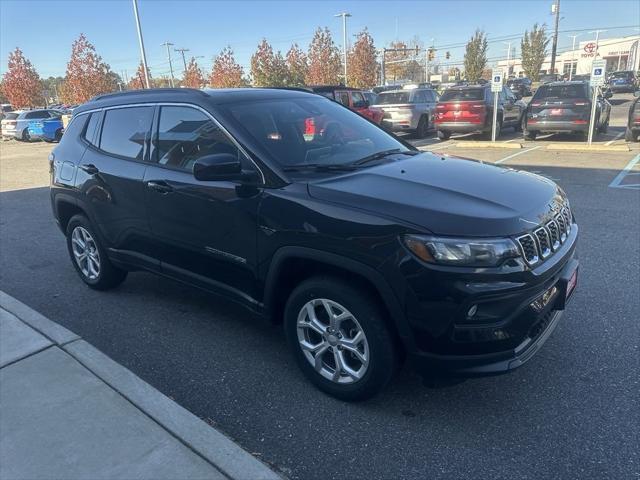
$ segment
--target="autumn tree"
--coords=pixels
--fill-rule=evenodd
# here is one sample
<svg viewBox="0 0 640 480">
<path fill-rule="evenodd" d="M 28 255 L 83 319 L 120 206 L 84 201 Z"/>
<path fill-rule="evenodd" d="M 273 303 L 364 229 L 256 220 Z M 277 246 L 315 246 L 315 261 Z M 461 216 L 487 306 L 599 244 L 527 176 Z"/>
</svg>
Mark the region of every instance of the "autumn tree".
<svg viewBox="0 0 640 480">
<path fill-rule="evenodd" d="M 385 80 L 390 77 L 392 81 L 405 78 L 406 74 L 407 60 L 412 54 L 408 49 L 408 47 L 406 43 L 402 41 L 395 41 L 390 44 L 389 49 L 395 51 L 390 51 L 385 54 Z"/>
<path fill-rule="evenodd" d="M 329 30 L 325 26 L 325 29 L 319 28 L 316 31 L 309 47 L 308 58 L 308 69 L 306 77 L 306 83 L 310 85 L 318 85 L 337 84 L 341 75 L 342 63 L 340 57 L 340 53 L 332 38 Z"/>
<path fill-rule="evenodd" d="M 256 51 L 251 58 L 251 72 L 252 82 L 254 86 L 262 87 L 267 86 L 284 86 L 288 85 L 288 72 L 286 63 L 280 52 L 274 53 L 273 48 L 264 38 L 258 46 Z"/>
<path fill-rule="evenodd" d="M 96 49 L 82 33 L 77 40 L 73 43 L 71 57 L 67 65 L 65 80 L 62 89 L 62 95 L 65 102 L 70 103 L 84 103 L 96 95 L 116 90 L 117 86 L 111 73 L 109 65 L 102 61 L 101 56 L 96 53 Z"/>
<path fill-rule="evenodd" d="M 304 86 L 308 70 L 307 55 L 299 47 L 295 42 L 287 52 L 285 61 L 288 73 L 288 85 L 293 86 Z"/>
<path fill-rule="evenodd" d="M 183 86 L 191 88 L 202 88 L 205 84 L 204 74 L 198 65 L 195 58 L 193 56 L 187 65 L 182 83 Z"/>
<path fill-rule="evenodd" d="M 360 88 L 369 88 L 376 85 L 378 74 L 378 65 L 376 55 L 376 51 L 373 40 L 366 28 L 363 31 L 357 34 L 357 38 L 351 50 L 348 55 L 348 84 L 353 87 Z"/>
<path fill-rule="evenodd" d="M 536 22 L 530 32 L 526 30 L 521 42 L 521 47 L 522 67 L 527 77 L 534 81 L 538 81 L 540 72 L 546 55 L 549 38 L 546 37 L 546 25 L 539 26 Z"/>
<path fill-rule="evenodd" d="M 230 47 L 225 47 L 221 52 L 214 60 L 209 81 L 210 85 L 215 88 L 226 88 L 241 87 L 246 85 L 246 81 L 243 77 L 243 67 L 237 63 L 234 56 L 233 51 Z"/>
<path fill-rule="evenodd" d="M 146 84 L 145 85 L 144 67 L 142 61 L 141 61 L 136 72 L 134 76 L 132 76 L 126 88 L 130 90 L 140 89 L 144 89 Z M 151 74 L 147 68 L 150 85 L 153 80 Z"/>
<path fill-rule="evenodd" d="M 466 46 L 464 57 L 465 74 L 467 81 L 474 82 L 480 79 L 487 63 L 487 54 L 488 42 L 485 33 L 478 28 Z"/>
<path fill-rule="evenodd" d="M 2 81 L 2 92 L 14 108 L 18 108 L 33 107 L 43 102 L 42 93 L 42 87 L 39 76 L 29 60 L 24 57 L 22 52 L 18 47 L 14 51 L 9 54 L 8 65 L 8 69 L 3 76 Z"/>
</svg>

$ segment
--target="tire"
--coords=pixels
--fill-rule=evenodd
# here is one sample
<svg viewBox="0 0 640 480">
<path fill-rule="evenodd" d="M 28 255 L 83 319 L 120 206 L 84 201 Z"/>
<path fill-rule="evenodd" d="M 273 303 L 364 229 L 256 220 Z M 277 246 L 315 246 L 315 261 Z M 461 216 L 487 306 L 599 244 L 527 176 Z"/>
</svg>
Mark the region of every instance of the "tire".
<svg viewBox="0 0 640 480">
<path fill-rule="evenodd" d="M 93 289 L 98 290 L 107 290 L 115 287 L 120 284 L 126 279 L 127 271 L 117 268 L 111 263 L 101 242 L 89 220 L 83 215 L 78 214 L 72 217 L 67 226 L 66 232 L 68 252 L 73 265 L 83 282 Z M 81 252 L 84 252 L 84 261 L 82 257 Z"/>
<path fill-rule="evenodd" d="M 638 135 L 634 135 L 633 131 L 629 128 L 627 127 L 625 131 L 625 141 L 630 142 L 636 142 L 639 140 L 639 136 Z"/>
<path fill-rule="evenodd" d="M 523 136 L 524 140 L 526 140 L 535 141 L 538 132 L 534 131 L 531 131 L 526 128 L 526 120 L 527 119 L 523 118 L 522 125 Z"/>
<path fill-rule="evenodd" d="M 29 142 L 31 139 L 27 129 L 25 128 L 22 133 L 21 136 L 20 140 L 25 142 Z"/>
<path fill-rule="evenodd" d="M 288 344 L 302 372 L 317 388 L 330 395 L 345 401 L 358 401 L 367 399 L 377 394 L 390 382 L 399 365 L 399 355 L 394 339 L 385 322 L 385 314 L 376 302 L 376 298 L 364 289 L 335 277 L 322 276 L 308 279 L 298 286 L 291 294 L 286 305 L 284 315 L 284 326 Z M 338 324 L 330 325 L 328 312 L 329 308 L 334 315 L 346 317 Z M 353 344 L 347 347 L 349 340 L 356 338 L 356 331 L 364 338 L 356 344 L 359 356 L 353 351 Z M 322 349 L 320 354 L 302 347 L 302 343 Z M 314 313 L 315 321 L 310 321 L 309 310 Z M 343 368 L 336 374 L 336 367 L 342 362 Z"/>
<path fill-rule="evenodd" d="M 437 137 L 441 140 L 448 140 L 450 137 L 452 132 L 439 130 L 437 132 Z"/>
<path fill-rule="evenodd" d="M 63 134 L 61 130 L 57 130 L 55 134 L 54 142 L 58 143 L 61 141 L 62 137 Z"/>
<path fill-rule="evenodd" d="M 422 116 L 419 121 L 416 131 L 416 136 L 421 139 L 426 137 L 428 133 L 429 126 L 428 117 L 424 116 Z"/>
</svg>

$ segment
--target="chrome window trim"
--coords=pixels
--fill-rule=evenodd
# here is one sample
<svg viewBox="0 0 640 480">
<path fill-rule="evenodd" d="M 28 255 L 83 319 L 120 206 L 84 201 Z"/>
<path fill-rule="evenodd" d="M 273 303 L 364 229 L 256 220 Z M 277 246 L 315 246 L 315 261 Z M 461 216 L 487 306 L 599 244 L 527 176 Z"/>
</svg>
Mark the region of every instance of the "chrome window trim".
<svg viewBox="0 0 640 480">
<path fill-rule="evenodd" d="M 553 236 L 551 233 L 551 228 L 550 230 L 549 225 L 554 225 L 557 233 L 557 240 L 553 240 L 550 244 L 553 251 L 557 251 L 561 244 L 560 239 L 560 229 L 558 223 L 554 220 L 550 220 L 545 226 L 550 235 L 549 237 L 551 241 Z"/>
<path fill-rule="evenodd" d="M 515 237 L 522 252 L 523 258 L 528 265 L 533 265 L 537 264 L 540 260 L 538 253 L 537 240 L 530 234 L 528 233 L 517 237 Z M 528 260 L 526 254 L 524 246 L 521 240 L 524 238 L 528 238 L 532 241 L 535 252 L 535 254 L 532 260 Z"/>
<path fill-rule="evenodd" d="M 551 253 L 551 244 L 549 232 L 544 227 L 540 227 L 534 230 L 535 238 L 540 256 L 543 259 L 547 258 Z M 542 232 L 546 238 L 547 243 L 548 247 L 544 250 L 540 241 L 538 232 Z"/>
</svg>

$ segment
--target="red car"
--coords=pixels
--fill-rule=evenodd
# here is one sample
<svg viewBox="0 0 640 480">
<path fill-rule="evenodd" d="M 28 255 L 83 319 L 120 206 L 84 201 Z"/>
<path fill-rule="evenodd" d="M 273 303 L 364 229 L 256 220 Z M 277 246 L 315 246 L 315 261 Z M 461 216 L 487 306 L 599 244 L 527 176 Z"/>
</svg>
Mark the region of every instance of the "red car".
<svg viewBox="0 0 640 480">
<path fill-rule="evenodd" d="M 379 125 L 381 123 L 383 116 L 382 110 L 371 107 L 363 94 L 362 90 L 341 86 L 317 86 L 313 87 L 309 87 L 309 90 L 327 97 L 344 105 L 360 114 Z"/>
</svg>

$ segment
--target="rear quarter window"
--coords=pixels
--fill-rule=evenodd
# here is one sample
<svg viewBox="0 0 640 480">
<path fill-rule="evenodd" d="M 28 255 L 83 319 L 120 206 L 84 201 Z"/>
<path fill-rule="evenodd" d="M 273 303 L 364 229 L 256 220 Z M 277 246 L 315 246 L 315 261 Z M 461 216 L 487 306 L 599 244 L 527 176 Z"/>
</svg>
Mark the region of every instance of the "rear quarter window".
<svg viewBox="0 0 640 480">
<path fill-rule="evenodd" d="M 544 99 L 551 98 L 564 99 L 587 98 L 587 93 L 584 85 L 575 85 L 564 85 L 542 86 L 538 89 L 534 97 L 536 99 Z"/>
<path fill-rule="evenodd" d="M 132 107 L 118 108 L 105 111 L 100 141 L 100 149 L 106 153 L 122 157 L 139 161 L 143 161 L 144 150 L 144 146 L 150 135 L 150 130 L 154 111 L 154 107 L 151 106 L 147 107 Z"/>
<path fill-rule="evenodd" d="M 405 104 L 410 102 L 410 92 L 385 92 L 378 95 L 377 103 L 382 105 L 399 104 Z"/>
</svg>

